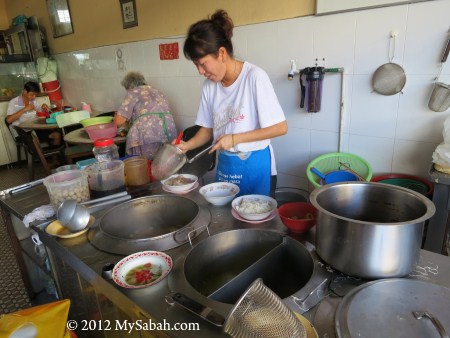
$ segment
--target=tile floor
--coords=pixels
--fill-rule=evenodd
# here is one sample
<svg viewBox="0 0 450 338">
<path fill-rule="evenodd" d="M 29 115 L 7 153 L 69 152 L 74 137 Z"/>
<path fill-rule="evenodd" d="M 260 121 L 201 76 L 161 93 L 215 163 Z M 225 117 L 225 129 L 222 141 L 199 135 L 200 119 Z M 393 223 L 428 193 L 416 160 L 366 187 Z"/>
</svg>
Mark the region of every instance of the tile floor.
<svg viewBox="0 0 450 338">
<path fill-rule="evenodd" d="M 30 300 L 21 277 L 12 247 L 2 218 L 0 216 L 0 315 L 16 311 L 46 302 L 50 299 L 44 293 L 40 294 L 34 299 Z M 27 167 L 25 163 L 20 166 L 17 164 L 0 167 L 0 190 L 2 190 L 28 182 L 28 176 Z M 45 176 L 43 168 L 40 164 L 36 163 L 36 180 Z"/>
</svg>

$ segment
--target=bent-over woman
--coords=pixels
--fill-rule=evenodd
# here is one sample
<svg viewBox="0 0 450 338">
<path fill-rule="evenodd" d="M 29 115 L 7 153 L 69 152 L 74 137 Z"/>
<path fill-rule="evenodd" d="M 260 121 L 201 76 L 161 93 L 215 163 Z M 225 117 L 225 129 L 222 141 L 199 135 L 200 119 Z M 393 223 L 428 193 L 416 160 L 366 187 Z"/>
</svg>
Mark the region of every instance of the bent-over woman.
<svg viewBox="0 0 450 338">
<path fill-rule="evenodd" d="M 114 117 L 114 123 L 119 127 L 123 126 L 127 121 L 130 126 L 127 134 L 126 151 L 128 155 L 141 155 L 152 161 L 159 147 L 164 143 L 176 138 L 177 132 L 172 114 L 171 114 L 168 102 L 166 98 L 161 92 L 147 84 L 146 80 L 142 74 L 138 72 L 129 72 L 120 83 L 127 91 L 126 96 Z"/>
</svg>

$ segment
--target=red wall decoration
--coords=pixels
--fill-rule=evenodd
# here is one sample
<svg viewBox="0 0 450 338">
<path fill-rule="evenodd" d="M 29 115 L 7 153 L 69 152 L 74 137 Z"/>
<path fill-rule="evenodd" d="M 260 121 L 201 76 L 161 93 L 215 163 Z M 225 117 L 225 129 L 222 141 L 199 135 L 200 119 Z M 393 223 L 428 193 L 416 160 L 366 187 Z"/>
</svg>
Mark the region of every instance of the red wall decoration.
<svg viewBox="0 0 450 338">
<path fill-rule="evenodd" d="M 179 59 L 179 49 L 178 42 L 174 42 L 176 43 L 160 44 L 159 43 L 160 60 L 170 60 Z"/>
</svg>

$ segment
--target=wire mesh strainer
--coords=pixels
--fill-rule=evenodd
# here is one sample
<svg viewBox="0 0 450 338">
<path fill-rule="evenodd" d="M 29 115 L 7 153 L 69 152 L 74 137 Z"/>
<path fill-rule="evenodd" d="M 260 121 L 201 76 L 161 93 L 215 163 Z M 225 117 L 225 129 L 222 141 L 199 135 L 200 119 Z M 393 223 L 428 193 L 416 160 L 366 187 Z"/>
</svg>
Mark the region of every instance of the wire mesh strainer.
<svg viewBox="0 0 450 338">
<path fill-rule="evenodd" d="M 224 332 L 235 338 L 296 338 L 306 338 L 307 336 L 305 328 L 295 315 L 282 301 L 274 292 L 264 285 L 261 278 L 253 282 L 239 299 L 228 316 L 224 326 Z"/>
<path fill-rule="evenodd" d="M 187 163 L 192 163 L 199 158 L 207 153 L 214 145 L 213 144 L 201 151 L 192 158 L 188 159 L 185 153 L 182 152 L 179 148 L 172 144 L 166 143 L 159 149 L 154 158 L 152 162 L 152 175 L 158 180 L 163 180 L 169 177 L 177 172 Z"/>
</svg>

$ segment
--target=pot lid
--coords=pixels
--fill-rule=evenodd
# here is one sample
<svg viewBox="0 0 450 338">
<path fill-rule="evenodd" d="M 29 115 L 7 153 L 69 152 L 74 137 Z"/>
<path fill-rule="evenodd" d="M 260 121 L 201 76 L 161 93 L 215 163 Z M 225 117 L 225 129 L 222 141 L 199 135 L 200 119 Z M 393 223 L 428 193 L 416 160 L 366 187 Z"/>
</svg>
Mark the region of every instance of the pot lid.
<svg viewBox="0 0 450 338">
<path fill-rule="evenodd" d="M 344 297 L 336 312 L 335 319 L 336 336 L 341 338 L 356 337 L 374 338 L 385 337 L 404 337 L 413 338 L 434 337 L 439 338 L 441 336 L 431 320 L 425 317 L 421 319 L 416 319 L 413 314 L 414 311 L 426 311 L 438 319 L 448 334 L 450 329 L 450 289 L 440 285 L 418 280 L 397 278 L 380 280 L 364 284 L 354 289 Z"/>
</svg>

